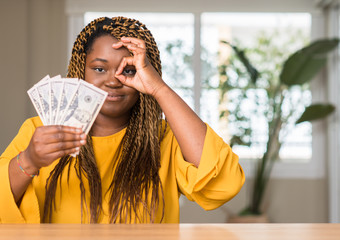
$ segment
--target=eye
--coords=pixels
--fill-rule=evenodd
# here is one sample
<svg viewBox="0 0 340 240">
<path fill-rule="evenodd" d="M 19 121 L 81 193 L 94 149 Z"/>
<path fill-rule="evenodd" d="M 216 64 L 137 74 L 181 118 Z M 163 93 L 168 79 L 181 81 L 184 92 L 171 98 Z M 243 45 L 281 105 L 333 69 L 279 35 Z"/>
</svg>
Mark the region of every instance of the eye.
<svg viewBox="0 0 340 240">
<path fill-rule="evenodd" d="M 99 73 L 102 73 L 106 71 L 102 68 L 100 67 L 96 67 L 94 68 L 93 69 L 93 70 Z"/>
<path fill-rule="evenodd" d="M 125 68 L 123 71 L 123 75 L 128 76 L 134 76 L 136 74 L 136 70 L 133 68 Z"/>
</svg>

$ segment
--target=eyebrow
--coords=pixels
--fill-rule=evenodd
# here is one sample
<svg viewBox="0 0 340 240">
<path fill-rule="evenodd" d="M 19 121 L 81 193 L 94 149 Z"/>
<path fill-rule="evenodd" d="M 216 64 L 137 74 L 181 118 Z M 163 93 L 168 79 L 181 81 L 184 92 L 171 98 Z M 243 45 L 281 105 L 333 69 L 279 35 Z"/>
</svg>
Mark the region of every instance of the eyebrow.
<svg viewBox="0 0 340 240">
<path fill-rule="evenodd" d="M 96 58 L 92 60 L 91 63 L 97 61 L 99 61 L 107 63 L 108 61 L 108 60 L 100 58 Z"/>
</svg>

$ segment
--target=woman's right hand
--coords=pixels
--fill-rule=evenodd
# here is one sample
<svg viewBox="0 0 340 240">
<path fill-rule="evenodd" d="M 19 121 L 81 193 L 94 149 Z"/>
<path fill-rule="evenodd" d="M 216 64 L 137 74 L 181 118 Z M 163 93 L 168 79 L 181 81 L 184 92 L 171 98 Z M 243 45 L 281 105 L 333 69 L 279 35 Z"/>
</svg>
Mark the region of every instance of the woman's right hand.
<svg viewBox="0 0 340 240">
<path fill-rule="evenodd" d="M 21 153 L 20 160 L 24 166 L 23 167 L 28 171 L 34 173 L 38 171 L 41 167 L 45 167 L 49 165 L 57 159 L 66 155 L 79 152 L 80 147 L 86 143 L 86 136 L 80 128 L 58 125 L 52 125 L 50 126 L 43 126 L 36 128 L 36 129 L 26 150 Z"/>
<path fill-rule="evenodd" d="M 36 175 L 40 169 L 40 168 L 48 166 L 57 159 L 66 155 L 78 152 L 81 146 L 86 143 L 86 137 L 80 128 L 76 128 L 67 126 L 55 125 L 43 126 L 36 128 L 28 146 L 19 156 L 15 156 L 10 162 L 9 167 L 9 177 L 11 189 L 15 200 L 18 206 L 19 206 L 22 197 L 33 178 L 28 175 Z M 18 166 L 17 161 L 18 161 L 20 166 Z"/>
</svg>

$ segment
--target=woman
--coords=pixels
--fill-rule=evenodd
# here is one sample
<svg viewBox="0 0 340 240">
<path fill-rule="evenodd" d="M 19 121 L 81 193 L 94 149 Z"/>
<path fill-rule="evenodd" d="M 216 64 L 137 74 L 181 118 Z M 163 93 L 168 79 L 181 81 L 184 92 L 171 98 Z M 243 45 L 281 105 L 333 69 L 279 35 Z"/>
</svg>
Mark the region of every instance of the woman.
<svg viewBox="0 0 340 240">
<path fill-rule="evenodd" d="M 108 92 L 108 96 L 87 137 L 79 129 L 65 126 L 43 126 L 38 117 L 26 120 L 18 134 L 2 155 L 0 161 L 0 222 L 21 222 L 36 223 L 40 222 L 63 223 L 174 223 L 179 222 L 179 195 L 183 194 L 208 210 L 219 207 L 238 193 L 244 182 L 244 175 L 237 158 L 228 145 L 188 107 L 185 103 L 161 78 L 161 67 L 158 48 L 149 30 L 138 21 L 121 17 L 115 18 L 100 18 L 93 21 L 82 30 L 75 41 L 68 70 L 68 77 L 82 79 Z M 75 159 L 68 154 L 80 152 Z M 167 121 L 162 120 L 163 112 Z"/>
</svg>

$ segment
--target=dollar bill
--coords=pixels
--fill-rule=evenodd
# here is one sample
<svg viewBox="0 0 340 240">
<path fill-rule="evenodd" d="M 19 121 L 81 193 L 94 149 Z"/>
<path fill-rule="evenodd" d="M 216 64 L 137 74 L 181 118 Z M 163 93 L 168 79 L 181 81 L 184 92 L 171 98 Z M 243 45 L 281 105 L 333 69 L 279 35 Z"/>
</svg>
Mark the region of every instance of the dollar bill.
<svg viewBox="0 0 340 240">
<path fill-rule="evenodd" d="M 51 90 L 50 81 L 42 81 L 44 82 L 39 82 L 36 87 L 39 97 L 42 109 L 42 113 L 43 112 L 46 125 L 50 125 L 51 121 L 50 110 L 51 112 L 50 104 L 50 100 Z"/>
<path fill-rule="evenodd" d="M 79 84 L 79 80 L 75 78 L 64 78 L 63 81 L 63 87 L 60 96 L 58 100 L 58 107 L 57 120 L 56 118 L 55 124 L 62 124 L 64 117 L 65 119 L 65 114 L 69 106 L 71 101 L 76 93 Z"/>
<path fill-rule="evenodd" d="M 36 86 L 34 86 L 27 91 L 27 92 L 31 101 L 43 124 L 46 125 L 45 119 L 43 114 L 42 107 L 40 101 L 39 94 L 36 88 Z"/>
<path fill-rule="evenodd" d="M 47 75 L 31 88 L 27 92 L 36 110 L 44 125 L 49 125 L 53 124 L 70 126 L 82 128 L 84 133 L 88 134 L 107 96 L 108 93 L 82 80 L 75 78 L 63 78 L 59 75 L 51 78 Z M 74 157 L 78 154 L 76 153 L 70 155 Z"/>
<path fill-rule="evenodd" d="M 36 84 L 30 89 L 27 92 L 31 101 L 33 104 L 37 113 L 44 125 L 48 124 L 47 123 L 45 115 L 43 110 L 43 106 L 40 97 L 37 87 L 40 83 L 44 82 L 50 79 L 50 77 L 51 76 L 47 75 L 43 78 Z"/>
<path fill-rule="evenodd" d="M 80 79 L 76 94 L 74 94 L 73 98 L 69 105 L 67 109 L 68 109 L 64 117 L 62 122 L 60 124 L 68 126 L 81 127 L 84 133 L 88 134 L 92 125 L 96 118 L 107 96 L 107 92 L 104 91 Z"/>
<path fill-rule="evenodd" d="M 59 100 L 62 90 L 64 82 L 61 77 L 62 76 L 58 75 L 50 79 L 51 88 L 50 101 L 50 108 L 51 118 L 50 124 L 52 125 L 57 124 L 57 116 L 59 108 L 58 107 L 59 103 L 58 99 Z"/>
</svg>

